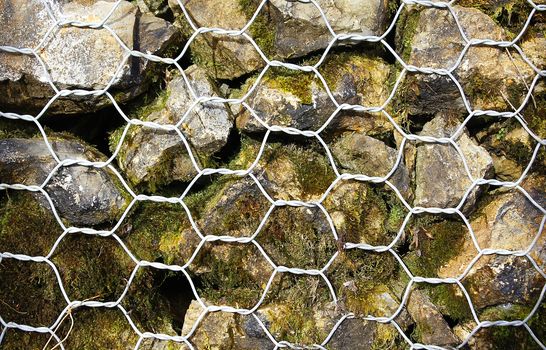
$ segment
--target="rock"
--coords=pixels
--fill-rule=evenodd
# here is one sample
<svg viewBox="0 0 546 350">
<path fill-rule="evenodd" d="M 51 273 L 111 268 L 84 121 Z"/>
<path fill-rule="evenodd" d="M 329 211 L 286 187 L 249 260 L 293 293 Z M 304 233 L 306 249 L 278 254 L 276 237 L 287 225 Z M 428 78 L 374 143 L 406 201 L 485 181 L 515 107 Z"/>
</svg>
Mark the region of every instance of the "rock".
<svg viewBox="0 0 546 350">
<path fill-rule="evenodd" d="M 461 341 L 455 335 L 438 309 L 431 301 L 426 294 L 418 290 L 413 290 L 407 302 L 407 309 L 411 317 L 415 320 L 417 329 L 416 332 L 419 336 L 419 342 L 425 344 L 445 347 L 458 345 Z"/>
<path fill-rule="evenodd" d="M 107 168 L 98 168 L 79 166 L 70 166 L 59 169 L 50 180 L 45 188 L 52 200 L 60 216 L 68 220 L 71 224 L 88 226 L 116 220 L 123 212 L 129 201 L 129 196 L 125 191 L 116 176 Z M 26 185 L 41 185 L 57 164 L 45 146 L 43 139 L 6 139 L 0 141 L 0 172 L 3 183 L 22 183 Z M 70 139 L 50 138 L 50 142 L 59 159 L 71 159 L 97 161 L 105 161 L 106 157 L 90 147 L 75 140 Z M 49 203 L 40 195 L 41 204 L 49 210 Z"/>
<path fill-rule="evenodd" d="M 210 313 L 201 321 L 190 341 L 198 348 L 206 348 L 222 350 L 226 349 L 256 350 L 271 349 L 275 347 L 261 327 L 252 315 L 242 315 L 230 313 L 219 312 Z M 182 334 L 187 334 L 203 311 L 203 309 L 197 301 L 192 301 L 184 319 L 184 326 L 182 330 Z M 181 349 L 189 349 L 185 345 Z"/>
<path fill-rule="evenodd" d="M 328 95 L 322 82 L 312 74 L 306 73 L 298 73 L 282 70 L 274 70 L 266 74 L 255 90 L 246 101 L 259 117 L 269 125 L 274 125 L 297 128 L 301 130 L 317 130 L 323 125 L 336 109 L 334 104 Z M 380 59 L 350 54 L 332 54 L 325 62 L 320 70 L 338 103 L 360 104 L 366 106 L 380 106 L 386 101 L 389 93 L 387 84 L 391 71 L 387 63 Z M 336 116 L 329 124 L 328 130 L 356 130 L 374 134 L 378 134 L 393 129 L 392 125 L 381 115 L 344 111 Z M 237 119 L 237 127 L 247 133 L 265 132 L 265 128 L 246 109 L 241 109 Z M 249 89 L 255 82 L 254 78 L 247 80 L 245 89 Z"/>
<path fill-rule="evenodd" d="M 312 52 L 325 49 L 333 38 L 329 32 L 317 8 L 312 4 L 308 4 L 280 1 L 271 1 L 264 6 L 259 15 L 247 31 L 268 58 L 284 60 L 305 55 Z M 198 59 L 199 64 L 211 69 L 215 77 L 221 79 L 232 79 L 265 67 L 265 62 L 249 41 L 242 37 L 230 37 L 208 33 L 198 36 L 192 43 L 192 52 Z M 337 34 L 357 33 L 363 35 L 382 35 L 388 24 L 386 9 L 389 3 L 385 0 L 356 0 L 340 2 L 335 4 L 327 1 L 318 1 Z M 213 27 L 235 30 L 243 28 L 252 17 L 260 2 L 252 0 L 230 0 L 228 1 L 209 0 L 205 1 L 189 1 L 184 5 L 196 27 Z M 193 31 L 187 23 L 176 0 L 169 0 L 169 4 L 175 14 L 180 15 L 179 23 L 189 36 Z"/>
<path fill-rule="evenodd" d="M 465 193 L 472 184 L 465 170 L 462 159 L 454 147 L 449 144 L 440 144 L 422 143 L 417 145 L 415 179 L 415 195 L 414 206 L 449 208 L 457 206 Z M 466 133 L 462 133 L 460 137 L 456 140 L 465 158 L 473 178 L 488 178 L 492 169 L 493 161 L 485 149 L 477 145 Z M 445 116 L 438 116 L 425 125 L 421 134 L 436 137 L 450 137 L 455 131 L 458 125 Z M 471 191 L 464 204 L 463 210 L 470 211 L 476 203 L 479 187 Z"/>
<path fill-rule="evenodd" d="M 468 50 L 454 74 L 462 86 L 466 96 L 469 100 L 471 108 L 485 110 L 513 111 L 511 104 L 517 108 L 521 104 L 535 73 L 516 51 L 512 49 L 508 54 L 506 50 L 487 46 L 474 46 Z M 405 61 L 418 67 L 449 68 L 456 62 L 465 45 L 454 19 L 449 11 L 430 8 L 419 10 L 415 8 L 406 13 L 406 19 L 398 29 L 397 36 Z M 459 91 L 456 86 L 449 78 L 434 74 L 409 74 L 398 92 L 402 107 L 409 113 L 415 115 L 431 114 L 448 111 L 454 112 L 464 117 L 468 114 Z M 489 40 L 503 40 L 503 30 L 488 16 L 477 9 L 455 6 L 454 10 L 468 38 L 484 39 L 484 32 Z"/>
<path fill-rule="evenodd" d="M 333 38 L 331 34 L 326 28 L 326 24 L 319 11 L 314 5 L 309 3 L 291 2 L 280 0 L 272 0 L 271 3 L 279 10 L 282 19 L 276 24 L 275 47 L 277 55 L 286 58 L 301 56 L 313 51 L 317 51 L 325 48 Z M 388 24 L 388 9 L 389 1 L 377 0 L 352 0 L 333 3 L 326 0 L 319 0 L 317 2 L 336 34 L 343 34 L 374 35 L 379 36 L 383 34 Z"/>
<path fill-rule="evenodd" d="M 383 141 L 373 138 L 361 133 L 344 133 L 332 144 L 331 149 L 332 153 L 342 168 L 353 174 L 363 174 L 368 176 L 383 177 L 387 175 L 395 165 L 398 155 L 398 151 L 386 145 Z M 395 171 L 388 180 L 394 184 L 406 198 L 411 197 L 411 191 L 409 174 L 402 158 Z"/>
<path fill-rule="evenodd" d="M 113 77 L 126 53 L 107 30 L 84 29 L 73 27 L 63 27 L 49 36 L 39 54 L 48 67 L 53 84 L 60 89 L 103 89 Z M 0 53 L 0 85 L 5 93 L 0 96 L 0 104 L 13 108 L 22 108 L 30 110 L 41 110 L 54 94 L 43 68 L 33 56 L 5 53 Z M 169 23 L 150 14 L 140 14 L 137 8 L 129 2 L 123 0 L 106 23 L 121 39 L 129 48 L 147 53 L 160 54 L 172 43 L 178 40 L 177 32 Z M 35 48 L 53 23 L 41 1 L 34 0 L 19 5 L 10 0 L 2 0 L 0 4 L 0 19 L 7 25 L 0 35 L 0 40 L 3 44 L 21 48 Z M 130 59 L 114 82 L 110 89 L 118 103 L 126 101 L 140 94 L 149 82 L 147 76 L 152 66 L 147 60 Z M 63 2 L 55 1 L 49 4 L 55 16 L 87 22 L 98 22 L 110 12 L 114 2 L 100 1 L 89 3 L 78 1 Z M 48 112 L 58 114 L 75 114 L 85 112 L 92 112 L 111 104 L 107 98 L 85 98 L 72 97 L 59 99 L 49 107 Z"/>
<path fill-rule="evenodd" d="M 523 250 L 527 248 L 539 233 L 540 224 L 544 215 L 522 194 L 514 190 L 497 190 L 472 217 L 470 222 L 477 240 L 481 248 L 516 250 Z M 544 283 L 543 279 L 526 258 L 522 257 L 494 255 L 489 255 L 481 258 L 474 266 L 464 281 L 476 308 L 480 309 L 486 307 L 506 303 L 522 304 L 528 306 L 533 306 Z M 438 271 L 441 277 L 453 277 L 462 273 L 477 253 L 471 241 L 467 241 L 461 248 L 459 253 Z M 545 259 L 544 239 L 540 238 L 531 254 L 540 265 Z M 544 196 L 543 185 L 537 189 Z"/>
<path fill-rule="evenodd" d="M 117 158 L 119 166 L 126 174 L 131 183 L 137 186 L 141 185 L 153 190 L 158 186 L 168 184 L 174 181 L 189 181 L 198 174 L 179 135 L 174 131 L 164 131 L 146 127 L 134 127 L 130 129 L 124 140 L 120 153 Z M 211 156 L 226 145 L 233 123 L 229 106 L 222 104 L 207 102 L 195 106 L 180 127 L 190 146 L 199 166 L 205 165 L 210 162 Z M 163 96 L 156 102 L 156 106 L 152 106 L 153 111 L 142 118 L 146 121 L 172 125 L 176 124 L 193 104 L 193 99 L 182 76 L 176 76 L 168 84 Z M 191 66 L 185 73 L 192 84 L 197 96 L 213 96 L 215 87 L 207 78 L 203 70 L 195 66 Z M 111 136 L 111 145 L 115 148 L 120 141 L 122 128 Z"/>
</svg>

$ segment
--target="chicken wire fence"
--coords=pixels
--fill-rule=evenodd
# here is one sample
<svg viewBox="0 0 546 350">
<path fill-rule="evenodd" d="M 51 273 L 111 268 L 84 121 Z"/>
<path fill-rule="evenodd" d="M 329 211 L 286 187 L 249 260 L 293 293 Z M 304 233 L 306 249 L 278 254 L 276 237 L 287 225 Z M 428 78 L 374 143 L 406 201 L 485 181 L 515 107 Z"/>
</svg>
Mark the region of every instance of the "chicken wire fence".
<svg viewBox="0 0 546 350">
<path fill-rule="evenodd" d="M 364 320 L 392 325 L 412 349 L 442 349 L 438 346 L 413 342 L 404 332 L 395 319 L 402 311 L 408 299 L 413 283 L 456 284 L 464 294 L 476 326 L 457 348 L 464 347 L 480 329 L 491 327 L 523 327 L 541 348 L 546 349 L 545 344 L 535 335 L 528 322 L 537 311 L 546 291 L 546 284 L 542 289 L 538 300 L 527 317 L 519 320 L 480 321 L 467 289 L 461 282 L 482 256 L 495 255 L 525 257 L 542 277 L 546 278 L 546 274 L 530 254 L 539 239 L 546 220 L 546 211 L 520 184 L 524 180 L 546 139 L 542 139 L 530 130 L 520 113 L 531 98 L 531 93 L 540 78 L 546 76 L 546 71 L 538 69 L 525 55 L 517 43 L 528 28 L 535 13 L 546 10 L 546 5 L 538 5 L 529 0 L 532 9 L 520 33 L 511 42 L 469 38 L 463 29 L 452 6 L 456 0 L 445 2 L 421 0 L 402 0 L 389 27 L 380 37 L 355 34 L 336 34 L 319 4 L 314 0 L 297 1 L 317 8 L 332 38 L 318 62 L 313 65 L 299 65 L 269 59 L 248 33 L 250 27 L 268 1 L 262 1 L 247 24 L 239 30 L 230 30 L 196 26 L 181 1 L 177 1 L 193 33 L 178 56 L 174 58 L 166 58 L 130 49 L 107 23 L 122 1 L 113 2 L 110 12 L 99 22 L 88 23 L 57 16 L 50 1 L 42 0 L 49 16 L 55 22 L 35 48 L 0 46 L 0 51 L 11 54 L 32 56 L 40 63 L 55 94 L 37 116 L 0 111 L 3 118 L 34 123 L 41 133 L 45 145 L 57 164 L 41 185 L 0 184 L 0 189 L 39 192 L 46 198 L 57 221 L 63 231 L 47 255 L 33 256 L 1 251 L 0 259 L 13 259 L 29 263 L 48 264 L 54 273 L 67 306 L 50 327 L 38 327 L 12 322 L 0 317 L 3 330 L 0 336 L 0 347 L 9 329 L 49 334 L 51 343 L 62 349 L 64 340 L 55 332 L 72 310 L 83 307 L 96 308 L 116 308 L 121 311 L 138 337 L 135 350 L 148 338 L 183 343 L 193 349 L 191 338 L 207 313 L 219 312 L 249 315 L 259 324 L 275 348 L 324 349 L 345 320 L 356 317 L 350 312 L 339 318 L 325 339 L 319 344 L 296 344 L 276 339 L 256 312 L 264 300 L 276 275 L 282 273 L 320 277 L 327 284 L 333 303 L 338 301 L 334 288 L 326 273 L 340 252 L 334 253 L 326 265 L 320 269 L 289 268 L 275 263 L 255 239 L 274 208 L 283 206 L 319 208 L 327 218 L 334 240 L 338 237 L 333 221 L 322 202 L 338 183 L 349 180 L 386 185 L 393 190 L 408 211 L 395 239 L 389 245 L 373 245 L 361 243 L 344 243 L 343 250 L 357 249 L 392 255 L 409 278 L 399 308 L 389 317 L 366 316 Z M 197 174 L 180 197 L 153 196 L 135 193 L 112 164 L 131 125 L 137 125 L 152 129 L 176 132 L 184 144 Z M 80 98 L 106 96 L 126 122 L 126 126 L 114 152 L 108 160 L 97 162 L 75 159 L 59 159 L 52 147 L 39 119 L 58 98 L 75 96 Z M 207 103 L 242 104 L 266 130 L 257 156 L 249 169 L 201 168 L 191 150 L 189 143 L 179 128 L 197 105 Z M 220 241 L 255 246 L 274 270 L 259 300 L 254 307 L 249 309 L 223 305 L 210 305 L 201 298 L 188 271 L 188 267 L 196 257 L 205 243 Z M 136 265 L 121 296 L 117 300 L 106 302 L 87 300 L 71 300 L 65 289 L 58 269 L 51 259 L 63 237 L 75 233 L 114 238 Z M 271 133 L 281 133 L 317 139 L 323 147 L 336 178 L 318 201 L 276 200 L 268 194 L 253 171 L 261 157 Z M 55 29 L 69 27 L 107 30 L 123 49 L 125 53 L 116 73 L 105 87 L 99 90 L 59 89 L 54 84 L 44 62 L 38 53 Z M 179 63 L 194 39 L 205 33 L 234 37 L 243 37 L 253 46 L 266 64 L 253 85 L 243 97 L 237 99 L 197 95 Z M 254 234 L 248 237 L 205 235 L 200 232 L 184 200 L 193 184 L 201 177 L 216 174 L 251 178 L 271 205 Z M 107 168 L 113 172 L 133 199 L 112 230 L 98 230 L 86 227 L 67 227 L 61 219 L 45 187 L 61 168 L 72 166 Z M 465 223 L 478 254 L 460 275 L 447 278 L 432 278 L 413 275 L 394 248 L 401 238 L 411 216 L 420 213 L 457 215 Z M 389 51 L 403 68 L 387 100 L 381 106 L 363 106 L 337 102 L 326 81 L 318 69 L 336 43 L 344 41 L 379 43 Z M 192 106 L 174 126 L 128 118 L 108 90 L 122 71 L 131 56 L 174 66 L 181 74 L 193 99 Z M 186 276 L 196 299 L 201 306 L 202 312 L 187 334 L 176 336 L 141 331 L 133 321 L 130 314 L 121 304 L 139 269 L 144 267 L 181 272 Z M 398 133 L 403 136 L 395 163 L 387 175 L 379 177 L 339 172 L 329 149 L 321 134 L 339 113 L 347 110 L 381 114 L 386 117 Z M 404 147 L 408 141 L 452 146 L 462 161 L 466 174 L 472 183 L 457 206 L 449 208 L 429 207 L 412 207 L 404 198 L 397 187 L 389 180 L 402 160 Z M 536 74 L 521 105 L 508 112 L 489 110 L 474 110 L 453 72 L 461 63 L 464 55 L 473 45 L 515 49 Z M 269 125 L 260 118 L 246 101 L 256 88 L 266 72 L 273 67 L 281 67 L 291 70 L 312 73 L 320 80 L 336 109 L 322 126 L 316 130 L 300 130 L 296 128 Z M 520 192 L 544 215 L 536 236 L 528 248 L 522 250 L 492 249 L 480 246 L 467 217 L 462 212 L 463 205 L 473 189 L 481 185 L 492 185 L 515 189 Z M 469 115 L 450 137 L 431 137 L 405 132 L 384 108 L 392 99 L 406 73 L 433 74 L 449 77 L 458 89 Z M 140 260 L 133 254 L 116 232 L 132 207 L 142 201 L 172 203 L 183 207 L 200 241 L 192 256 L 183 266 Z M 494 179 L 474 178 L 457 140 L 470 120 L 478 116 L 516 119 L 526 131 L 537 143 L 529 163 L 517 181 L 501 181 Z M 450 12 L 466 45 L 451 68 L 417 67 L 406 63 L 386 41 L 403 9 L 412 5 L 441 9 Z"/>
</svg>

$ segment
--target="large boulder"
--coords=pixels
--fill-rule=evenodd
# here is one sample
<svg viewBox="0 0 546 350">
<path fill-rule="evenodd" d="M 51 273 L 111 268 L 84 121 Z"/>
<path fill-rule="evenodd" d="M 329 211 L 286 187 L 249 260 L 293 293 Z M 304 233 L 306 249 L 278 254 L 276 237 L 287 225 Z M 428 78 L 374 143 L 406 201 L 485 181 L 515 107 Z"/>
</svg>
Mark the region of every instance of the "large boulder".
<svg viewBox="0 0 546 350">
<path fill-rule="evenodd" d="M 248 32 L 268 58 L 285 59 L 304 56 L 309 53 L 325 49 L 333 38 L 320 14 L 319 10 L 311 3 L 301 3 L 279 0 L 268 2 L 262 9 L 259 15 L 250 27 Z M 249 41 L 241 36 L 232 37 L 208 33 L 199 35 L 192 44 L 192 52 L 200 64 L 211 69 L 215 77 L 222 79 L 235 78 L 254 71 L 265 66 L 265 62 Z M 388 24 L 387 0 L 352 0 L 334 3 L 327 1 L 317 1 L 337 34 L 355 33 L 362 35 L 382 35 Z M 259 2 L 252 0 L 230 0 L 228 1 L 209 0 L 205 1 L 189 1 L 183 4 L 197 27 L 213 27 L 236 30 L 244 27 L 254 14 Z M 193 34 L 176 0 L 170 0 L 169 3 L 174 13 L 180 15 L 179 23 L 188 35 Z"/>
<path fill-rule="evenodd" d="M 133 185 L 141 185 L 153 190 L 158 186 L 167 184 L 173 181 L 190 181 L 197 173 L 186 148 L 180 136 L 174 131 L 168 131 L 139 126 L 131 126 L 123 142 L 120 138 L 123 129 L 117 130 L 111 137 L 111 144 L 113 150 L 122 142 L 121 150 L 117 158 L 119 165 Z M 233 123 L 230 108 L 227 104 L 207 102 L 196 105 L 180 126 L 181 131 L 189 143 L 192 152 L 198 165 L 208 164 L 212 156 L 226 145 Z M 169 82 L 163 95 L 142 119 L 149 122 L 173 125 L 180 121 L 183 115 L 192 107 L 194 100 L 183 77 L 178 75 Z M 215 92 L 215 86 L 208 79 L 203 69 L 191 65 L 185 72 L 198 96 L 212 96 Z"/>
<path fill-rule="evenodd" d="M 0 104 L 10 108 L 22 108 L 26 110 L 40 110 L 53 97 L 54 92 L 48 83 L 50 78 L 52 83 L 59 89 L 101 89 L 107 86 L 127 53 L 116 41 L 109 31 L 105 29 L 99 30 L 67 26 L 51 32 L 38 53 L 48 68 L 49 78 L 40 63 L 34 56 L 0 52 L 0 85 L 4 92 L 0 98 Z M 106 23 L 130 49 L 138 50 L 145 53 L 160 54 L 179 37 L 174 27 L 167 22 L 150 14 L 141 14 L 136 6 L 129 2 L 123 0 Z M 48 15 L 46 8 L 42 2 L 33 0 L 22 4 L 11 0 L 0 1 L 0 20 L 7 25 L 0 35 L 1 44 L 22 48 L 33 48 L 37 46 L 54 22 Z M 149 81 L 148 74 L 152 65 L 145 59 L 129 59 L 114 80 L 110 90 L 119 103 L 134 97 L 143 91 Z M 86 2 L 82 1 L 55 1 L 50 4 L 51 11 L 56 17 L 93 23 L 101 21 L 110 11 L 115 2 L 109 1 Z M 73 97 L 60 99 L 47 110 L 51 113 L 62 114 L 72 114 L 95 111 L 112 103 L 106 98 L 83 98 Z"/>
<path fill-rule="evenodd" d="M 129 195 L 124 189 L 114 173 L 107 168 L 99 168 L 80 166 L 70 166 L 58 169 L 46 185 L 45 190 L 50 196 L 56 209 L 62 218 L 67 219 L 72 225 L 94 225 L 109 221 L 115 221 L 122 214 L 130 199 Z M 21 183 L 27 185 L 41 185 L 57 164 L 53 157 L 45 146 L 43 139 L 5 139 L 0 141 L 0 177 L 4 183 Z M 74 139 L 50 138 L 51 145 L 60 160 L 69 159 L 96 161 L 105 161 L 106 157 L 89 146 Z M 49 204 L 44 197 L 40 196 L 41 203 L 49 210 Z"/>
</svg>

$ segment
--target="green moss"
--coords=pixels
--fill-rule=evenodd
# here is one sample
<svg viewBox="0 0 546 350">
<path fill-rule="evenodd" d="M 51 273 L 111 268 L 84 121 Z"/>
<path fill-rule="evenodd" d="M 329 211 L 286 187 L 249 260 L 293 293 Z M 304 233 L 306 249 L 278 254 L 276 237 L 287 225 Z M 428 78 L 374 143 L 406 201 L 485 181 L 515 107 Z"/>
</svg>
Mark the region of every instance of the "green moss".
<svg viewBox="0 0 546 350">
<path fill-rule="evenodd" d="M 404 12 L 403 11 L 399 19 L 402 25 L 399 27 L 404 29 L 397 33 L 397 34 L 401 35 L 400 42 L 400 49 L 397 51 L 405 62 L 409 62 L 410 57 L 413 44 L 413 38 L 417 33 L 417 29 L 420 22 L 420 11 L 412 10 L 408 10 Z"/>
<path fill-rule="evenodd" d="M 281 274 L 279 279 L 274 284 L 271 291 L 266 299 L 267 304 L 275 305 L 276 312 L 265 312 L 270 320 L 269 330 L 274 334 L 277 339 L 289 341 L 296 344 L 308 345 L 322 342 L 327 335 L 331 328 L 323 325 L 316 321 L 317 317 L 317 310 L 323 310 L 331 300 L 331 296 L 323 282 L 318 277 L 302 276 L 296 276 L 288 274 Z M 327 320 L 334 323 L 337 320 Z"/>
<path fill-rule="evenodd" d="M 441 313 L 448 316 L 457 321 L 469 320 L 472 316 L 467 299 L 463 296 L 461 291 L 454 284 L 445 284 L 435 285 L 423 284 L 422 286 L 428 294 L 432 302 L 437 306 Z"/>
<path fill-rule="evenodd" d="M 261 9 L 260 14 L 259 14 L 249 28 L 249 33 L 263 52 L 268 56 L 270 56 L 274 54 L 276 36 L 276 24 L 272 21 L 268 3 Z M 259 2 L 255 0 L 238 0 L 240 9 L 244 14 L 247 20 L 251 19 L 258 7 Z"/>
<path fill-rule="evenodd" d="M 266 74 L 263 79 L 262 82 L 271 88 L 279 89 L 300 98 L 302 104 L 313 104 L 313 84 L 316 79 L 312 73 L 291 70 L 286 68 L 272 68 Z M 322 84 L 315 84 L 321 89 Z"/>
<path fill-rule="evenodd" d="M 306 208 L 282 207 L 274 210 L 268 219 L 268 221 L 258 236 L 257 240 L 276 264 L 292 267 L 321 269 L 330 259 L 336 250 L 336 243 L 332 233 L 322 212 L 317 208 L 310 209 Z"/>
<path fill-rule="evenodd" d="M 225 243 L 207 244 L 202 248 L 190 267 L 197 281 L 197 290 L 201 297 L 216 305 L 226 305 L 249 308 L 254 306 L 260 297 L 268 277 L 266 271 L 261 271 L 262 276 L 253 274 L 249 271 L 247 263 L 251 261 L 263 260 L 262 256 L 253 246 Z"/>
<path fill-rule="evenodd" d="M 193 233 L 186 213 L 182 206 L 178 204 L 147 202 L 140 202 L 135 210 L 133 210 L 126 221 L 126 224 L 121 227 L 120 231 L 128 247 L 137 258 L 149 261 L 163 260 L 167 264 L 171 264 L 178 263 L 183 265 L 191 252 L 186 251 L 187 254 L 181 254 L 182 248 L 179 248 L 189 244 L 187 235 Z"/>
<path fill-rule="evenodd" d="M 34 256 L 47 255 L 57 238 L 62 232 L 61 228 L 49 208 L 43 207 L 38 201 L 35 194 L 22 191 L 5 191 L 3 197 L 0 201 L 0 246 L 2 251 L 6 251 Z M 32 241 L 32 245 L 27 243 Z"/>
<path fill-rule="evenodd" d="M 436 277 L 439 268 L 459 253 L 464 243 L 467 234 L 467 230 L 463 223 L 456 221 L 443 220 L 439 221 L 437 217 L 432 215 L 422 215 L 414 219 L 410 225 L 412 236 L 417 235 L 417 248 L 420 252 L 420 256 L 417 254 L 409 254 L 407 258 L 407 263 L 413 274 L 426 277 Z"/>
<path fill-rule="evenodd" d="M 82 234 L 69 234 L 62 240 L 54 254 L 52 260 L 59 269 L 63 281 L 63 285 L 70 297 L 74 300 L 84 300 L 90 298 L 101 300 L 114 300 L 118 298 L 126 286 L 126 281 L 134 267 L 134 264 L 119 245 L 116 240 L 111 237 L 90 236 Z"/>
<path fill-rule="evenodd" d="M 391 311 L 383 299 L 382 294 L 390 292 L 386 285 L 398 277 L 399 266 L 394 257 L 388 253 L 379 253 L 369 252 L 357 249 L 344 251 L 336 260 L 328 275 L 336 290 L 336 293 L 343 302 L 347 310 L 358 315 L 388 316 Z M 345 283 L 351 281 L 355 284 L 349 287 Z"/>
<path fill-rule="evenodd" d="M 338 235 L 343 242 L 364 243 L 375 245 L 388 245 L 396 236 L 407 213 L 406 209 L 400 202 L 395 193 L 385 187 L 372 185 L 355 181 L 343 183 L 334 189 L 324 203 L 329 212 L 339 212 L 343 214 L 343 220 L 336 224 Z"/>
</svg>

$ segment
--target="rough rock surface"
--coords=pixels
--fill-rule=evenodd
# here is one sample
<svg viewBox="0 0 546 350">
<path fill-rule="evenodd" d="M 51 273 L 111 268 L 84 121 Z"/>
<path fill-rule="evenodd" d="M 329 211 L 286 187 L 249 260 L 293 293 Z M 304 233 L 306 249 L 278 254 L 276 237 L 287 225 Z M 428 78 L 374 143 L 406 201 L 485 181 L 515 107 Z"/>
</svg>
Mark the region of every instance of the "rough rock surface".
<svg viewBox="0 0 546 350">
<path fill-rule="evenodd" d="M 415 172 L 415 195 L 414 206 L 439 207 L 444 208 L 457 206 L 472 183 L 467 174 L 461 157 L 454 147 L 449 144 L 422 143 L 417 145 Z M 488 178 L 492 169 L 492 159 L 486 150 L 476 144 L 467 134 L 464 133 L 456 140 L 465 158 L 472 176 L 476 178 Z M 448 117 L 438 116 L 424 126 L 421 134 L 436 137 L 450 137 L 458 127 Z M 479 188 L 475 188 L 470 193 L 465 202 L 464 207 L 468 210 L 473 207 L 476 202 Z"/>
<path fill-rule="evenodd" d="M 268 58 L 285 59 L 297 57 L 326 48 L 333 38 L 328 29 L 317 8 L 311 3 L 304 4 L 279 0 L 270 2 L 263 7 L 260 14 L 249 30 L 250 35 L 264 52 Z M 192 44 L 192 49 L 200 64 L 211 69 L 213 76 L 222 79 L 231 79 L 254 71 L 265 66 L 265 62 L 250 42 L 242 37 L 231 38 L 214 34 L 199 35 Z M 356 33 L 364 35 L 381 35 L 388 26 L 386 12 L 388 0 L 352 0 L 333 3 L 326 1 L 318 1 L 333 29 L 338 34 Z M 213 0 L 211 1 L 189 1 L 184 4 L 194 23 L 198 26 L 215 27 L 236 30 L 244 27 L 257 9 L 258 1 L 248 0 L 235 0 L 223 1 Z M 173 0 L 168 0 L 173 12 L 180 15 L 179 23 L 190 34 L 190 29 L 177 2 Z"/>
<path fill-rule="evenodd" d="M 514 111 L 510 104 L 518 108 L 527 92 L 527 87 L 536 74 L 515 50 L 508 50 L 485 46 L 474 46 L 466 53 L 454 74 L 462 86 L 466 96 L 469 100 L 471 108 L 484 110 L 491 109 L 503 111 Z M 413 8 L 407 16 L 406 25 L 399 29 L 404 31 L 404 40 L 400 39 L 403 31 L 399 31 L 399 46 L 403 48 L 404 57 L 408 63 L 419 67 L 450 68 L 455 64 L 464 47 L 464 41 L 449 11 L 428 8 L 421 11 Z M 411 74 L 406 78 L 406 82 L 399 94 L 405 98 L 404 107 L 410 114 L 433 114 L 439 111 L 452 111 L 466 116 L 466 110 L 459 91 L 454 83 L 448 78 L 433 74 Z M 474 8 L 455 6 L 453 7 L 468 38 L 483 39 L 486 32 L 488 39 L 503 41 L 504 33 L 502 27 L 498 26 L 489 16 Z M 533 51 L 534 44 L 529 42 L 529 51 Z"/>
<path fill-rule="evenodd" d="M 59 169 L 45 187 L 61 217 L 65 218 L 73 225 L 93 225 L 115 220 L 120 216 L 128 202 L 128 194 L 124 192 L 122 185 L 110 170 L 79 166 L 72 166 Z M 3 183 L 22 183 L 26 185 L 41 185 L 57 164 L 45 146 L 43 139 L 6 139 L 0 141 L 0 172 Z M 105 160 L 104 156 L 91 148 L 77 141 L 51 138 L 53 149 L 61 160 L 69 158 L 94 161 Z M 45 207 L 50 208 L 44 197 L 40 197 Z"/>
<path fill-rule="evenodd" d="M 97 30 L 72 27 L 65 27 L 51 33 L 38 53 L 47 66 L 53 84 L 60 89 L 84 89 L 91 90 L 104 88 L 114 76 L 126 53 L 106 29 Z M 48 82 L 48 76 L 35 57 L 17 54 L 0 53 L 0 83 L 4 92 L 0 98 L 0 104 L 32 110 L 40 110 L 55 94 Z M 121 39 L 129 48 L 149 53 L 159 54 L 178 37 L 174 27 L 167 22 L 148 14 L 140 14 L 138 8 L 123 0 L 106 23 Z M 11 0 L 0 1 L 0 20 L 7 25 L 0 35 L 1 44 L 22 48 L 33 48 L 37 46 L 54 22 L 48 15 L 42 2 L 32 0 L 22 5 Z M 146 76 L 151 66 L 146 60 L 130 59 L 124 66 L 119 76 L 115 78 L 111 88 L 118 102 L 123 102 L 141 93 L 148 82 Z M 55 16 L 86 22 L 98 22 L 109 13 L 115 2 L 99 1 L 91 3 L 80 1 L 63 2 L 55 1 L 49 4 Z M 95 111 L 111 103 L 107 98 L 92 99 L 75 98 L 61 98 L 48 109 L 49 113 L 71 114 Z"/>
<path fill-rule="evenodd" d="M 399 151 L 388 146 L 382 141 L 360 133 L 345 133 L 331 145 L 332 152 L 343 169 L 347 169 L 349 173 L 356 174 L 363 174 L 369 176 L 383 177 L 390 173 L 396 163 Z M 401 192 L 407 198 L 411 196 L 410 177 L 407 169 L 402 158 L 395 171 L 388 180 L 392 182 Z"/>
<path fill-rule="evenodd" d="M 164 131 L 146 127 L 131 127 L 122 144 L 118 160 L 121 169 L 126 172 L 131 182 L 135 185 L 145 184 L 151 188 L 169 183 L 173 181 L 189 181 L 196 175 L 197 171 L 190 159 L 187 149 L 179 135 L 174 131 Z M 230 107 L 223 104 L 208 102 L 196 105 L 181 124 L 180 129 L 189 143 L 193 154 L 198 165 L 207 164 L 213 154 L 219 151 L 226 143 L 233 124 Z M 194 101 L 182 76 L 177 76 L 168 83 L 165 95 L 160 100 L 154 111 L 143 117 L 144 120 L 164 125 L 175 125 L 193 105 Z M 215 88 L 207 78 L 204 71 L 196 66 L 192 66 L 186 70 L 186 74 L 198 96 L 214 96 Z M 122 130 L 118 130 L 112 137 L 113 148 L 117 147 Z"/>
<path fill-rule="evenodd" d="M 322 82 L 311 73 L 296 74 L 292 72 L 272 70 L 272 74 L 267 74 L 246 101 L 259 118 L 267 124 L 297 128 L 301 130 L 317 130 L 328 120 L 336 109 Z M 391 74 L 391 70 L 387 63 L 381 59 L 347 54 L 336 55 L 332 54 L 319 71 L 324 77 L 335 99 L 339 103 L 359 104 L 365 106 L 381 106 L 388 98 L 389 88 L 386 82 Z M 376 114 L 360 113 L 349 111 L 339 112 L 330 123 L 327 129 L 356 130 L 374 134 L 392 130 L 392 125 L 383 117 Z M 237 119 L 238 128 L 248 133 L 265 131 L 265 127 L 254 118 L 248 110 L 241 109 Z M 253 78 L 246 82 L 246 88 L 250 88 L 255 82 Z"/>
<path fill-rule="evenodd" d="M 471 224 L 478 243 L 482 249 L 488 248 L 495 249 L 522 250 L 527 249 L 539 233 L 540 224 L 544 216 L 523 194 L 515 190 L 498 190 L 486 202 L 484 206 L 472 217 Z M 508 303 L 529 305 L 535 303 L 544 281 L 528 260 L 522 257 L 494 255 L 481 257 L 465 279 L 465 285 L 468 289 L 475 306 L 479 309 L 490 306 Z M 439 273 L 442 277 L 459 275 L 477 253 L 470 240 L 460 249 L 460 253 L 444 266 Z M 544 239 L 543 234 L 536 244 L 531 254 L 541 267 L 541 263 L 545 258 Z M 533 196 L 540 198 L 544 196 L 544 190 L 540 186 L 540 180 L 534 182 L 530 190 Z"/>
</svg>

